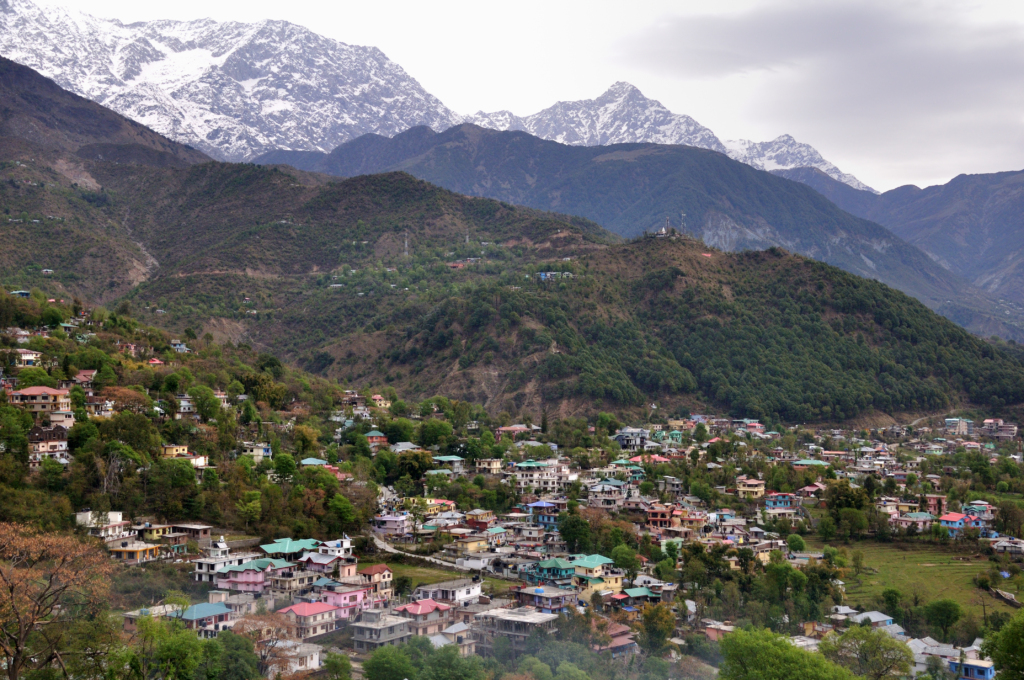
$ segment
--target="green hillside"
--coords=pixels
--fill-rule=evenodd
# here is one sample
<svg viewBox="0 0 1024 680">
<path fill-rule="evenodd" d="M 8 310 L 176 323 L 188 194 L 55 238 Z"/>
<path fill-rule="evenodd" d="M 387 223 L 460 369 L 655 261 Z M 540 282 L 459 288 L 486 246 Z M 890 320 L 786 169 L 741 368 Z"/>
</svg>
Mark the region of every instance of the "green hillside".
<svg viewBox="0 0 1024 680">
<path fill-rule="evenodd" d="M 292 164 L 300 168 L 342 176 L 400 170 L 453 191 L 585 217 L 626 238 L 670 225 L 702 238 L 704 242 L 726 251 L 759 250 L 777 246 L 839 267 L 862 277 L 877 279 L 910 295 L 976 333 L 1024 340 L 1024 316 L 1018 306 L 1005 304 L 959 276 L 957 268 L 946 269 L 881 225 L 851 215 L 805 185 L 757 170 L 713 151 L 691 147 L 650 144 L 623 144 L 604 147 L 571 146 L 541 139 L 522 132 L 502 132 L 464 124 L 439 133 L 417 127 L 392 138 L 368 134 L 319 156 L 309 152 L 270 152 L 259 162 Z"/>
</svg>

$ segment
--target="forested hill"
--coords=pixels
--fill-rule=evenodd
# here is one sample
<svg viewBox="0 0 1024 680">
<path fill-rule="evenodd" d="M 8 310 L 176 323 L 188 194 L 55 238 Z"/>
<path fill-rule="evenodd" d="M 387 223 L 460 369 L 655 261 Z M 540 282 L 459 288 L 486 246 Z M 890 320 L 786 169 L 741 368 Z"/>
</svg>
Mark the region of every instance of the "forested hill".
<svg viewBox="0 0 1024 680">
<path fill-rule="evenodd" d="M 585 217 L 622 236 L 632 237 L 670 224 L 724 250 L 735 251 L 779 246 L 868 278 L 875 278 L 911 295 L 974 332 L 1024 340 L 1024 315 L 1019 308 L 1004 305 L 938 264 L 882 226 L 846 213 L 807 186 L 758 170 L 713 151 L 693 147 L 650 144 L 623 144 L 601 147 L 567 146 L 519 132 L 500 132 L 466 124 L 438 133 L 422 126 L 390 138 L 370 134 L 346 143 L 327 154 L 304 152 L 271 152 L 257 160 L 262 163 L 284 163 L 308 170 L 343 176 L 398 170 L 461 193 Z"/>
</svg>

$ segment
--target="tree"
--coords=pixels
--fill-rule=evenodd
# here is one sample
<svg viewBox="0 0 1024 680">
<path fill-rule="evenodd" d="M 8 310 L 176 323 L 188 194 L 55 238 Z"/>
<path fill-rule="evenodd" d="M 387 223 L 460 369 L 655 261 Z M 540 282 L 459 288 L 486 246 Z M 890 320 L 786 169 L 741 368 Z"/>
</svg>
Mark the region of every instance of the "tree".
<svg viewBox="0 0 1024 680">
<path fill-rule="evenodd" d="M 405 652 L 399 647 L 391 645 L 384 645 L 375 650 L 363 664 L 364 673 L 366 680 L 417 680 L 416 669 Z"/>
<path fill-rule="evenodd" d="M 248 529 L 249 525 L 259 519 L 262 513 L 261 496 L 261 491 L 249 491 L 244 493 L 242 499 L 236 502 L 236 510 L 245 522 L 246 529 Z"/>
<path fill-rule="evenodd" d="M 197 413 L 204 423 L 212 419 L 216 418 L 221 409 L 221 403 L 211 388 L 201 385 L 197 385 L 188 390 L 188 394 L 192 399 Z"/>
<path fill-rule="evenodd" d="M 104 550 L 92 542 L 83 542 L 71 536 L 41 533 L 34 529 L 23 525 L 4 523 L 0 525 L 0 650 L 8 680 L 18 680 L 24 673 L 54 664 L 61 665 L 67 625 L 73 617 L 87 616 L 105 605 L 112 565 Z"/>
<path fill-rule="evenodd" d="M 625 544 L 616 546 L 612 551 L 611 557 L 616 568 L 625 570 L 631 582 L 635 577 L 636 573 L 640 570 L 640 562 L 634 549 Z"/>
<path fill-rule="evenodd" d="M 350 680 L 352 667 L 349 658 L 346 654 L 332 653 L 326 653 L 323 664 L 324 673 L 329 680 Z"/>
<path fill-rule="evenodd" d="M 828 635 L 819 643 L 819 652 L 829 661 L 849 669 L 856 675 L 866 677 L 872 680 L 881 680 L 888 677 L 901 677 L 909 675 L 914 662 L 911 650 L 904 644 L 883 631 L 865 626 L 856 626 L 849 629 L 841 635 L 834 633 Z"/>
<path fill-rule="evenodd" d="M 272 613 L 258 613 L 244 616 L 236 621 L 232 631 L 249 639 L 254 643 L 254 651 L 257 658 L 257 668 L 260 676 L 271 677 L 286 672 L 289 665 L 288 651 L 292 642 L 293 623 L 286 615 Z"/>
<path fill-rule="evenodd" d="M 664 602 L 656 605 L 647 604 L 643 609 L 641 620 L 641 629 L 638 644 L 646 652 L 653 655 L 661 653 L 664 649 L 675 628 L 675 617 L 670 608 Z"/>
<path fill-rule="evenodd" d="M 1001 680 L 1024 680 L 1024 610 L 1019 610 L 1014 616 L 997 631 L 986 636 L 982 649 L 983 655 L 992 659 Z"/>
<path fill-rule="evenodd" d="M 591 528 L 589 523 L 577 513 L 562 513 L 559 517 L 558 523 L 560 536 L 566 542 L 569 553 L 575 553 L 586 552 L 591 547 Z"/>
<path fill-rule="evenodd" d="M 963 614 L 961 606 L 954 600 L 946 598 L 934 601 L 928 604 L 925 609 L 925 617 L 929 624 L 937 627 L 941 630 L 943 642 L 947 639 L 949 630 L 957 623 Z"/>
<path fill-rule="evenodd" d="M 766 629 L 750 630 L 739 629 L 725 637 L 719 644 L 724 658 L 719 670 L 718 680 L 802 680 L 852 680 L 856 677 L 847 669 L 830 662 L 820 655 L 795 647 L 785 638 Z"/>
<path fill-rule="evenodd" d="M 57 381 L 46 372 L 43 368 L 37 367 L 28 367 L 21 369 L 17 376 L 19 389 L 38 386 L 56 388 Z"/>
<path fill-rule="evenodd" d="M 806 551 L 806 544 L 803 538 L 798 534 L 792 534 L 787 537 L 787 543 L 790 551 L 794 553 Z"/>
<path fill-rule="evenodd" d="M 292 454 L 282 453 L 274 456 L 274 470 L 279 482 L 290 482 L 298 468 Z"/>
<path fill-rule="evenodd" d="M 355 509 L 350 500 L 339 492 L 333 496 L 328 504 L 328 509 L 332 513 L 343 531 L 350 528 L 355 524 L 357 516 Z"/>
<path fill-rule="evenodd" d="M 830 541 L 836 536 L 836 525 L 833 519 L 829 516 L 825 516 L 819 521 L 818 530 L 819 535 L 823 541 Z"/>
</svg>

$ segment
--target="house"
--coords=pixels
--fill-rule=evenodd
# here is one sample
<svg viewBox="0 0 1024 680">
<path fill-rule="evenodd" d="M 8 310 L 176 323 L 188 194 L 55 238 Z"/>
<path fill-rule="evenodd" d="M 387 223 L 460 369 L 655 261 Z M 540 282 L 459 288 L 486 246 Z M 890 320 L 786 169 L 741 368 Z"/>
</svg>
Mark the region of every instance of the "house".
<svg viewBox="0 0 1024 680">
<path fill-rule="evenodd" d="M 996 676 L 996 672 L 993 661 L 989 660 L 975 659 L 964 659 L 962 662 L 962 669 L 960 658 L 955 661 L 949 659 L 949 667 L 951 671 L 957 674 L 957 677 L 963 680 L 993 680 Z"/>
<path fill-rule="evenodd" d="M 557 531 L 559 510 L 555 504 L 547 501 L 537 501 L 527 505 L 527 509 L 532 519 L 532 523 L 537 524 L 549 531 Z"/>
<path fill-rule="evenodd" d="M 161 456 L 167 458 L 171 458 L 179 456 L 186 456 L 189 454 L 187 445 L 161 444 Z"/>
<path fill-rule="evenodd" d="M 945 514 L 947 506 L 947 499 L 946 495 L 940 494 L 926 494 L 925 499 L 927 506 L 927 512 L 933 515 L 938 516 Z"/>
<path fill-rule="evenodd" d="M 475 652 L 475 641 L 472 635 L 470 626 L 463 622 L 458 622 L 441 631 L 440 635 L 444 637 L 448 642 L 448 644 L 458 645 L 460 657 L 465 657 L 472 656 Z M 440 646 L 433 636 L 431 640 L 436 646 Z"/>
<path fill-rule="evenodd" d="M 172 339 L 170 345 L 173 350 L 178 353 L 190 353 L 191 351 L 186 344 L 176 339 Z"/>
<path fill-rule="evenodd" d="M 365 436 L 370 447 L 374 452 L 379 448 L 388 446 L 387 436 L 377 430 L 370 430 Z"/>
<path fill-rule="evenodd" d="M 489 544 L 487 536 L 468 536 L 457 539 L 452 545 L 455 553 L 460 556 L 464 556 L 476 553 L 485 552 L 489 549 Z"/>
<path fill-rule="evenodd" d="M 575 590 L 543 586 L 523 586 L 512 593 L 517 603 L 521 606 L 531 606 L 545 613 L 565 614 L 574 609 L 576 605 L 577 597 Z"/>
<path fill-rule="evenodd" d="M 433 459 L 434 464 L 438 465 L 451 470 L 452 474 L 457 476 L 465 473 L 465 463 L 464 459 L 458 456 L 450 455 L 444 456 L 434 456 Z"/>
<path fill-rule="evenodd" d="M 738 498 L 747 499 L 759 499 L 763 497 L 765 492 L 765 481 L 760 479 L 743 476 L 737 478 L 736 483 L 736 490 Z"/>
<path fill-rule="evenodd" d="M 428 599 L 458 606 L 466 606 L 477 603 L 482 593 L 482 581 L 465 578 L 431 584 L 421 585 L 414 590 L 413 598 L 424 600 Z"/>
<path fill-rule="evenodd" d="M 336 618 L 340 620 L 354 620 L 363 610 L 371 608 L 372 604 L 371 589 L 369 585 L 356 585 L 340 583 L 323 577 L 314 582 L 313 588 L 321 600 L 338 608 Z"/>
<path fill-rule="evenodd" d="M 29 468 L 34 470 L 41 466 L 43 460 L 50 459 L 67 464 L 68 449 L 67 430 L 62 426 L 58 425 L 43 427 L 37 425 L 30 429 L 27 436 L 29 444 Z"/>
<path fill-rule="evenodd" d="M 526 654 L 526 642 L 536 630 L 551 635 L 556 632 L 558 614 L 541 612 L 533 607 L 521 607 L 513 609 L 499 608 L 477 613 L 472 627 L 476 641 L 476 651 L 482 655 L 493 655 L 494 641 L 498 638 L 505 638 L 510 642 L 514 655 Z"/>
<path fill-rule="evenodd" d="M 254 464 L 258 465 L 265 459 L 270 460 L 273 454 L 269 443 L 261 442 L 243 442 L 241 454 L 252 458 Z"/>
<path fill-rule="evenodd" d="M 213 582 L 215 573 L 226 566 L 237 566 L 258 558 L 260 554 L 250 552 L 233 554 L 222 536 L 219 541 L 213 544 L 206 550 L 207 556 L 192 560 L 195 565 L 194 577 L 197 582 Z"/>
<path fill-rule="evenodd" d="M 222 602 L 204 603 L 193 605 L 183 610 L 177 609 L 167 613 L 167 618 L 180 618 L 187 629 L 196 630 L 199 637 L 214 638 L 221 630 L 230 630 L 232 623 L 232 609 Z"/>
<path fill-rule="evenodd" d="M 475 461 L 475 469 L 478 474 L 482 474 L 497 475 L 501 473 L 502 467 L 502 459 L 495 458 L 491 459 L 479 459 Z"/>
<path fill-rule="evenodd" d="M 976 529 L 980 531 L 984 529 L 984 521 L 973 515 L 967 515 L 960 513 L 949 512 L 939 518 L 939 522 L 941 526 L 947 529 L 951 537 L 957 537 L 961 535 L 965 529 Z"/>
<path fill-rule="evenodd" d="M 283 559 L 292 559 L 306 552 L 317 552 L 321 542 L 315 539 L 306 539 L 296 540 L 288 538 L 283 538 L 269 544 L 260 545 L 260 549 L 269 557 L 275 557 Z"/>
<path fill-rule="evenodd" d="M 394 608 L 395 613 L 400 616 L 409 619 L 409 628 L 413 635 L 421 635 L 430 636 L 439 633 L 450 625 L 451 605 L 437 602 L 431 599 L 422 599 Z"/>
<path fill-rule="evenodd" d="M 799 504 L 799 500 L 794 493 L 782 493 L 772 492 L 765 497 L 765 505 L 767 510 L 780 509 L 786 509 L 793 508 Z"/>
<path fill-rule="evenodd" d="M 371 597 L 374 603 L 381 602 L 386 602 L 391 599 L 392 593 L 393 573 L 387 565 L 383 564 L 377 564 L 362 569 L 357 572 L 361 578 L 362 583 L 370 586 L 370 591 Z"/>
<path fill-rule="evenodd" d="M 553 558 L 536 563 L 534 569 L 526 573 L 526 579 L 528 583 L 542 585 L 550 585 L 556 587 L 569 587 L 573 585 L 576 570 L 574 565 L 570 561 L 559 558 Z"/>
<path fill-rule="evenodd" d="M 268 575 L 265 591 L 272 600 L 295 601 L 312 591 L 313 585 L 322 575 L 318 572 L 301 569 L 291 569 Z"/>
<path fill-rule="evenodd" d="M 238 590 L 244 592 L 261 593 L 270 587 L 270 577 L 278 573 L 289 571 L 295 566 L 291 563 L 284 560 L 268 558 L 262 558 L 249 561 L 239 565 L 228 565 L 217 571 L 214 576 L 216 587 L 222 589 Z"/>
<path fill-rule="evenodd" d="M 14 365 L 22 368 L 26 367 L 37 366 L 41 363 L 42 357 L 42 353 L 21 348 L 18 348 L 12 351 Z"/>
<path fill-rule="evenodd" d="M 877 611 L 869 611 L 864 613 L 854 614 L 849 616 L 849 620 L 858 624 L 868 624 L 873 628 L 877 628 L 892 625 L 893 621 L 891 616 Z"/>
<path fill-rule="evenodd" d="M 293 676 L 297 674 L 315 671 L 321 667 L 322 646 L 295 640 L 277 640 L 275 645 L 279 655 L 283 658 L 285 666 L 281 669 L 279 674 L 283 677 Z"/>
<path fill-rule="evenodd" d="M 923 533 L 929 530 L 936 517 L 926 512 L 910 512 L 896 518 L 891 522 L 898 527 L 907 530 L 913 529 L 916 533 Z"/>
<path fill-rule="evenodd" d="M 55 411 L 71 411 L 71 402 L 68 390 L 57 389 L 41 386 L 34 386 L 11 392 L 8 398 L 11 405 L 25 409 L 38 419 L 45 413 L 51 413 Z"/>
<path fill-rule="evenodd" d="M 336 614 L 338 607 L 322 602 L 303 602 L 279 609 L 277 613 L 287 616 L 292 623 L 292 630 L 295 636 L 304 640 L 333 631 L 336 627 Z"/>
<path fill-rule="evenodd" d="M 406 618 L 389 614 L 384 609 L 370 609 L 362 612 L 359 621 L 351 624 L 352 638 L 356 652 L 363 653 L 371 652 L 384 645 L 400 645 L 408 641 L 412 636 L 409 626 L 411 621 Z"/>
<path fill-rule="evenodd" d="M 373 523 L 375 532 L 388 536 L 401 536 L 413 533 L 413 517 L 407 513 L 393 515 L 378 515 L 374 517 Z"/>
<path fill-rule="evenodd" d="M 139 564 L 156 560 L 159 556 L 160 552 L 160 546 L 151 544 L 136 540 L 125 540 L 118 543 L 108 544 L 108 548 L 112 557 L 116 560 L 128 564 Z"/>
<path fill-rule="evenodd" d="M 376 408 L 386 409 L 391 407 L 392 402 L 378 393 L 371 396 L 371 400 Z"/>
<path fill-rule="evenodd" d="M 135 539 L 137 534 L 130 529 L 130 522 L 123 520 L 123 513 L 118 511 L 102 512 L 93 512 L 86 510 L 75 514 L 76 525 L 88 528 L 89 536 L 97 537 L 108 543 L 118 542 Z"/>
<path fill-rule="evenodd" d="M 193 540 L 198 542 L 210 539 L 213 527 L 209 525 L 194 523 L 181 524 L 173 525 L 173 531 L 186 534 L 189 540 Z"/>
</svg>

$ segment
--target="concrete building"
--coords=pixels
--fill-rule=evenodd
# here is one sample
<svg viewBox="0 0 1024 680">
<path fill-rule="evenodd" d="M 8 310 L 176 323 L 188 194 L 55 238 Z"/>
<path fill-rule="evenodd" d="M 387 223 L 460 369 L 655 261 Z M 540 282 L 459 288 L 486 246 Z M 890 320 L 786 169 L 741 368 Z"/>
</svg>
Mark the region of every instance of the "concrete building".
<svg viewBox="0 0 1024 680">
<path fill-rule="evenodd" d="M 409 619 L 389 614 L 384 609 L 370 609 L 363 612 L 358 621 L 351 624 L 353 645 L 358 653 L 368 653 L 384 645 L 400 645 L 408 641 L 412 636 L 409 625 Z"/>
<path fill-rule="evenodd" d="M 476 614 L 474 622 L 471 626 L 476 642 L 476 653 L 483 655 L 492 655 L 494 642 L 499 637 L 508 639 L 512 646 L 513 652 L 517 655 L 526 653 L 526 641 L 534 631 L 539 630 L 547 634 L 556 633 L 557 614 L 542 612 L 532 607 L 521 607 L 513 609 L 494 609 Z"/>
</svg>

